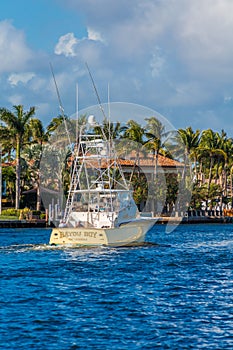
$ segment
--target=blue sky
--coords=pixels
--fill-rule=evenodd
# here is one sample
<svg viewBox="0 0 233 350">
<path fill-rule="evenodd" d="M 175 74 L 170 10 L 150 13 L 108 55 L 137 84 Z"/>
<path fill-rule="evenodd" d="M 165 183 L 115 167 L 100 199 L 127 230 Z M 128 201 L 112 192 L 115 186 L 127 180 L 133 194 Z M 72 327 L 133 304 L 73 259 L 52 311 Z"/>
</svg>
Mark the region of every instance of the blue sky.
<svg viewBox="0 0 233 350">
<path fill-rule="evenodd" d="M 217 131 L 224 129 L 229 136 L 233 136 L 233 37 L 233 0 L 97 0 L 7 0 L 0 3 L 0 105 L 11 109 L 14 104 L 23 104 L 26 109 L 34 105 L 37 109 L 36 116 L 47 125 L 53 117 L 59 114 L 59 108 L 49 63 L 52 63 L 66 115 L 75 114 L 76 102 L 75 86 L 78 83 L 80 109 L 96 104 L 97 100 L 85 66 L 85 61 L 89 64 L 103 104 L 108 98 L 108 85 L 110 90 L 110 99 L 114 102 L 128 102 L 142 105 L 157 111 L 163 115 L 177 128 L 184 128 L 191 125 L 194 130 L 211 128 Z"/>
<path fill-rule="evenodd" d="M 78 13 L 71 10 L 58 1 L 54 0 L 24 0 L 20 1 L 16 0 L 10 0 L 3 2 L 0 6 L 0 19 L 3 20 L 8 19 L 18 29 L 24 31 L 28 45 L 33 49 L 44 50 L 48 52 L 53 52 L 57 39 L 66 32 L 71 32 L 75 31 L 78 35 L 86 36 L 86 30 L 82 16 L 82 13 Z"/>
</svg>

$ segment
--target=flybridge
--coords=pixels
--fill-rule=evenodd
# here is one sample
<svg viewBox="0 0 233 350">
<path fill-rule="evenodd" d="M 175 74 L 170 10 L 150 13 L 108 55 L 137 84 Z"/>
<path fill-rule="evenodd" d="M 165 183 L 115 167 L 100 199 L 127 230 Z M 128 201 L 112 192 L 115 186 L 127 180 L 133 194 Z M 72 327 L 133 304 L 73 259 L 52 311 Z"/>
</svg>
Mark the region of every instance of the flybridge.
<svg viewBox="0 0 233 350">
<path fill-rule="evenodd" d="M 87 134 L 81 134 L 83 127 L 79 130 L 78 143 L 73 157 L 73 169 L 69 191 L 65 209 L 64 217 L 62 222 L 69 226 L 71 222 L 69 220 L 70 216 L 74 218 L 73 209 L 78 207 L 82 208 L 82 212 L 93 212 L 93 203 L 96 203 L 95 207 L 95 211 L 97 211 L 97 207 L 101 212 L 111 209 L 113 213 L 113 202 L 121 192 L 130 192 L 120 166 L 113 157 L 114 147 L 110 147 L 110 142 L 99 136 L 101 135 Z M 82 213 L 81 219 L 89 220 L 88 225 L 92 225 L 95 220 L 90 215 L 86 217 Z M 118 211 L 121 206 L 117 202 L 117 209 L 114 218 L 115 221 Z M 118 171 L 118 179 L 115 178 L 116 168 Z M 113 226 L 113 217 L 110 222 L 109 227 Z M 135 213 L 137 210 L 135 203 Z M 78 216 L 76 213 L 75 215 L 76 219 Z M 78 222 L 80 222 L 80 218 L 79 216 Z M 112 169 L 114 166 L 114 172 Z M 72 218 L 72 224 L 74 220 Z M 118 189 L 115 188 L 116 185 Z"/>
</svg>

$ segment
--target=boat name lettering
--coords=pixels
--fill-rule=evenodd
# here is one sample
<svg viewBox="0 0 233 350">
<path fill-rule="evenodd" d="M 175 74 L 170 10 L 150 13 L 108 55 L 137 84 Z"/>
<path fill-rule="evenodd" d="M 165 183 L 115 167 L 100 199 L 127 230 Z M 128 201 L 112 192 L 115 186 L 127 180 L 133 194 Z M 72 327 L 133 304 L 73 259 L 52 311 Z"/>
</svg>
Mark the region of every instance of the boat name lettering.
<svg viewBox="0 0 233 350">
<path fill-rule="evenodd" d="M 85 232 L 84 235 L 86 237 L 91 237 L 96 238 L 97 232 L 93 232 L 89 231 L 91 232 Z"/>
<path fill-rule="evenodd" d="M 60 238 L 69 237 L 78 237 L 76 236 L 80 237 L 80 236 L 96 238 L 97 232 L 87 231 L 88 232 L 76 231 L 69 231 L 71 232 L 65 231 L 67 232 L 60 232 Z"/>
</svg>

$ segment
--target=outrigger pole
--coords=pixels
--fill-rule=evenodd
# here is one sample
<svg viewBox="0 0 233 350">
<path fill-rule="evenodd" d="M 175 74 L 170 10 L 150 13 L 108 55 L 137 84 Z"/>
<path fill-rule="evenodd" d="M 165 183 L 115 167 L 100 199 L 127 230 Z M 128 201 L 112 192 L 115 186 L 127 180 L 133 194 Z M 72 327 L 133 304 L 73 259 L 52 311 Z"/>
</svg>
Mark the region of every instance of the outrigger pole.
<svg viewBox="0 0 233 350">
<path fill-rule="evenodd" d="M 67 126 L 66 119 L 63 106 L 62 103 L 59 91 L 55 77 L 55 76 L 52 65 L 50 62 L 50 67 L 54 82 L 55 86 L 58 99 L 59 103 L 59 107 L 61 112 L 61 116 L 62 115 L 65 126 L 65 128 L 67 135 L 69 143 L 70 146 L 71 144 L 71 142 L 69 132 Z"/>
<path fill-rule="evenodd" d="M 102 112 L 105 119 L 106 120 L 107 120 L 102 104 L 97 90 L 94 80 L 91 73 L 88 65 L 86 61 L 85 64 L 86 66 L 91 79 L 94 89 L 98 102 L 100 108 Z"/>
</svg>

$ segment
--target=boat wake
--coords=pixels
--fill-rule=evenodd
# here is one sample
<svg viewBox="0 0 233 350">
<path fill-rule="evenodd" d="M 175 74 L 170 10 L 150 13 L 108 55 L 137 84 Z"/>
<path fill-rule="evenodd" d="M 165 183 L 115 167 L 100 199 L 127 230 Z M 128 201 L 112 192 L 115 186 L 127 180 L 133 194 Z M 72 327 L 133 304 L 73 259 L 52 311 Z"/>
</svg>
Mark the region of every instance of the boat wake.
<svg viewBox="0 0 233 350">
<path fill-rule="evenodd" d="M 9 252 L 14 252 L 16 253 L 33 251 L 37 250 L 39 251 L 48 250 L 52 250 L 55 248 L 59 249 L 57 248 L 59 247 L 54 247 L 47 244 L 16 244 L 12 245 L 6 246 L 1 246 L 0 249 L 0 254 L 3 253 Z"/>
<path fill-rule="evenodd" d="M 84 250 L 82 251 L 91 250 L 101 250 L 103 251 L 115 249 L 115 248 L 107 246 L 79 246 L 75 247 L 73 246 L 61 245 L 57 246 L 46 244 L 15 244 L 11 245 L 5 246 L 0 246 L 0 254 L 3 253 L 23 253 L 33 251 L 52 251 L 56 250 L 69 251 L 79 250 L 77 251 Z M 140 243 L 133 243 L 125 245 L 120 246 L 119 248 L 125 249 L 125 248 L 129 249 L 134 248 L 147 247 L 145 248 L 154 247 L 160 247 L 161 245 L 156 243 L 150 242 L 144 242 Z"/>
</svg>

